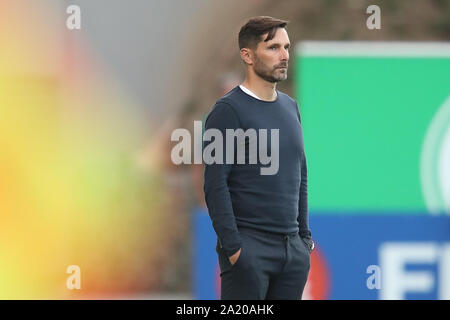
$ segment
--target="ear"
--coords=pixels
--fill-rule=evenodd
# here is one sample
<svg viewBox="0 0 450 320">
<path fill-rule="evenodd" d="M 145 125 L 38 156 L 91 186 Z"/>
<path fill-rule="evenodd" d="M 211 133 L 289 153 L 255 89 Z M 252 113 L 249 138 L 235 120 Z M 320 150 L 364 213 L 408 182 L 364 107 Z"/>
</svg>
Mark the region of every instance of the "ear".
<svg viewBox="0 0 450 320">
<path fill-rule="evenodd" d="M 248 48 L 242 48 L 240 51 L 241 58 L 246 64 L 251 65 L 253 64 L 253 52 Z"/>
</svg>

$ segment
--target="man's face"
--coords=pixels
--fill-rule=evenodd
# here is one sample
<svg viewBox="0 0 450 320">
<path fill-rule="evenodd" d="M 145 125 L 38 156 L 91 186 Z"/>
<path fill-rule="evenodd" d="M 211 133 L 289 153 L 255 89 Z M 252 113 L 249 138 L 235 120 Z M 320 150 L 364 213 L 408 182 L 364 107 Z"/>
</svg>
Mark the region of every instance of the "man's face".
<svg viewBox="0 0 450 320">
<path fill-rule="evenodd" d="M 278 28 L 274 37 L 274 38 L 267 42 L 261 41 L 254 52 L 254 60 L 253 69 L 258 76 L 269 82 L 274 83 L 287 79 L 287 74 L 289 55 L 289 50 L 290 44 L 287 32 L 284 28 Z M 261 39 L 266 39 L 267 34 L 264 34 Z"/>
</svg>

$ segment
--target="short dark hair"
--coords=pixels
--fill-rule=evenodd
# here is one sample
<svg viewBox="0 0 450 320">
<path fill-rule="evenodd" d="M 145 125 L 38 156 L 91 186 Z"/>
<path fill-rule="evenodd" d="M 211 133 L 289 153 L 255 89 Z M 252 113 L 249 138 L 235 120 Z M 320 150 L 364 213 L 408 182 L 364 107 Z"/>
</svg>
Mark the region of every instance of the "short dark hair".
<svg viewBox="0 0 450 320">
<path fill-rule="evenodd" d="M 274 38 L 277 28 L 284 28 L 289 22 L 268 16 L 258 16 L 250 19 L 240 30 L 238 40 L 239 45 L 239 49 L 245 48 L 249 48 L 255 50 L 259 42 L 263 41 L 261 38 L 265 33 L 268 33 L 267 37 L 263 40 L 266 42 Z"/>
</svg>

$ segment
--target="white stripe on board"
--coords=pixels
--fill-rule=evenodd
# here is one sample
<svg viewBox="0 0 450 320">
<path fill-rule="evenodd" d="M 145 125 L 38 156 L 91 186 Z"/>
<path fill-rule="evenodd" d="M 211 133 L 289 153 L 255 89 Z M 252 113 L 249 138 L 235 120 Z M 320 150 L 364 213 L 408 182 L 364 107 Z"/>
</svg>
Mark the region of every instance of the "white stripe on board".
<svg viewBox="0 0 450 320">
<path fill-rule="evenodd" d="M 390 42 L 384 41 L 302 41 L 297 43 L 295 51 L 297 55 L 304 56 L 359 56 L 368 57 L 366 56 L 381 57 L 450 57 L 450 42 L 404 42 L 394 41 Z"/>
</svg>

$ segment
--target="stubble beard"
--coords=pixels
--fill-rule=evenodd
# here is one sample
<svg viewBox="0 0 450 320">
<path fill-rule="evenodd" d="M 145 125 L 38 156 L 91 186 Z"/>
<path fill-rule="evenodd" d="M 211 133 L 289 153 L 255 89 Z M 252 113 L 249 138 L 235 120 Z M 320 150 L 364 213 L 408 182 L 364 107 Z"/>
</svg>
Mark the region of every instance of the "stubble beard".
<svg viewBox="0 0 450 320">
<path fill-rule="evenodd" d="M 255 58 L 254 71 L 258 76 L 267 81 L 272 83 L 276 83 L 287 79 L 287 63 L 285 63 L 286 69 L 285 68 L 284 71 L 280 71 L 284 69 L 277 69 L 281 66 L 279 65 L 278 65 L 274 67 L 270 67 L 265 64 L 258 58 L 256 54 L 255 53 Z"/>
</svg>

